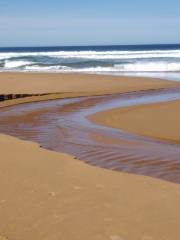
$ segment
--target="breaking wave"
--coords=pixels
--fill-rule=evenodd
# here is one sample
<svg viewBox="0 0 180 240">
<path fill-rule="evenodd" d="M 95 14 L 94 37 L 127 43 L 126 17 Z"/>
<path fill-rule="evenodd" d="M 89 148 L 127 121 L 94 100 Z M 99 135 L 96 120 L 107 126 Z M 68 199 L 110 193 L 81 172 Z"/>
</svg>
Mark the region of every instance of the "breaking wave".
<svg viewBox="0 0 180 240">
<path fill-rule="evenodd" d="M 132 46 L 130 50 L 124 49 L 126 50 L 111 50 L 107 49 L 99 50 L 92 50 L 89 46 L 89 50 L 63 50 L 55 51 L 50 48 L 45 51 L 36 50 L 36 48 L 31 51 L 27 49 L 23 51 L 4 51 L 0 51 L 0 71 L 6 71 L 49 72 L 79 72 L 102 73 L 110 72 L 115 73 L 142 72 L 180 72 L 180 47 L 177 49 L 152 49 L 132 50 Z"/>
</svg>

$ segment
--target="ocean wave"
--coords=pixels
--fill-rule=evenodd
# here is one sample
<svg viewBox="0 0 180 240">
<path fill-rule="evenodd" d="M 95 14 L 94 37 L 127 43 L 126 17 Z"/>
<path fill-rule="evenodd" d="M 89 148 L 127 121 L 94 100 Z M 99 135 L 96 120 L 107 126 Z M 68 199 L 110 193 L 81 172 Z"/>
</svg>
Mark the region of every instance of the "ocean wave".
<svg viewBox="0 0 180 240">
<path fill-rule="evenodd" d="M 166 63 L 161 62 L 157 63 L 146 63 L 120 64 L 116 64 L 112 67 L 104 67 L 98 66 L 94 67 L 78 68 L 74 68 L 63 66 L 41 66 L 37 65 L 27 66 L 23 69 L 26 71 L 47 71 L 66 72 L 95 72 L 93 73 L 100 72 L 180 72 L 180 63 Z"/>
<path fill-rule="evenodd" d="M 97 73 L 110 72 L 114 73 L 147 72 L 180 72 L 180 48 L 175 50 L 131 50 L 127 51 L 117 50 L 98 51 L 92 50 L 84 51 L 56 51 L 12 52 L 0 52 L 0 71 L 11 71 L 44 72 L 82 72 Z"/>
<path fill-rule="evenodd" d="M 115 64 L 114 67 L 117 71 L 130 72 L 179 72 L 180 70 L 180 62 L 142 62 L 140 63 L 128 63 L 123 65 L 119 64 Z"/>
<path fill-rule="evenodd" d="M 55 65 L 51 66 L 44 66 L 40 65 L 42 66 L 36 65 L 32 65 L 30 66 L 26 66 L 24 69 L 24 71 L 33 71 L 37 72 L 35 71 L 41 72 L 41 71 L 45 72 L 43 71 L 47 72 L 45 71 L 49 72 L 47 71 L 61 72 L 68 71 L 72 71 L 72 69 L 68 67 L 64 66 L 58 66 L 60 65 L 56 66 Z"/>
<path fill-rule="evenodd" d="M 34 63 L 32 62 L 20 60 L 18 61 L 5 61 L 4 66 L 5 69 L 10 69 L 17 68 L 25 66 L 32 64 Z"/>
<path fill-rule="evenodd" d="M 111 66 L 93 66 L 85 67 L 85 66 L 77 68 L 78 67 L 72 67 L 61 65 L 52 65 L 34 64 L 33 62 L 23 61 L 15 61 L 11 62 L 6 62 L 5 66 L 0 70 L 10 71 L 12 68 L 12 70 L 34 72 L 90 72 L 94 73 L 99 72 L 97 73 L 104 72 L 180 72 L 180 62 L 141 62 L 131 63 L 115 64 Z"/>
<path fill-rule="evenodd" d="M 72 51 L 42 52 L 24 52 L 19 53 L 19 52 L 4 53 L 0 53 L 0 60 L 5 60 L 13 58 L 34 57 L 40 57 L 40 56 L 56 58 L 71 58 L 82 59 L 80 58 L 87 59 L 135 59 L 142 58 L 140 59 L 153 58 L 180 58 L 180 50 L 152 50 L 150 51 Z"/>
</svg>

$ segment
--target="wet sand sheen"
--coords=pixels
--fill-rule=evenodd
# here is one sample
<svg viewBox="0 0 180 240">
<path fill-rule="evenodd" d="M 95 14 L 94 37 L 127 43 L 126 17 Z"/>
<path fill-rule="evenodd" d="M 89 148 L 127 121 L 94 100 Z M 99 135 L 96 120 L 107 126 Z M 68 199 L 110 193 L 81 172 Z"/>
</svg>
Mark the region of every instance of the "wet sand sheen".
<svg viewBox="0 0 180 240">
<path fill-rule="evenodd" d="M 160 178 L 176 182 L 180 182 L 179 166 L 180 162 L 180 149 L 178 145 L 155 141 L 149 139 L 125 133 L 121 131 L 92 124 L 85 118 L 89 115 L 99 111 L 118 106 L 126 106 L 141 103 L 146 103 L 160 101 L 165 101 L 180 98 L 180 89 L 174 90 L 157 90 L 108 96 L 94 97 L 89 97 L 49 101 L 32 104 L 31 103 L 12 107 L 2 110 L 0 114 L 0 132 L 19 137 L 23 139 L 30 140 L 40 143 L 44 147 L 57 151 L 69 153 L 90 164 L 121 171 L 136 173 Z"/>
</svg>

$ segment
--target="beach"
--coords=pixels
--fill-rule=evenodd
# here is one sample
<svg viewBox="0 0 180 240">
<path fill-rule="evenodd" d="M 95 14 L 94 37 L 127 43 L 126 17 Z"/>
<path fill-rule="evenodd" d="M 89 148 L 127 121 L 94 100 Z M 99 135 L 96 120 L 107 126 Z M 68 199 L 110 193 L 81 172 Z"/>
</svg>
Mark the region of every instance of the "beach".
<svg viewBox="0 0 180 240">
<path fill-rule="evenodd" d="M 0 149 L 1 153 L 0 166 L 0 187 L 1 191 L 0 206 L 0 233 L 1 239 L 36 239 L 40 240 L 53 239 L 98 239 L 119 240 L 126 239 L 139 240 L 156 239 L 161 240 L 168 239 L 179 240 L 180 196 L 180 189 L 179 185 L 146 177 L 133 175 L 123 174 L 90 166 L 74 159 L 70 156 L 48 151 L 33 143 L 21 141 L 11 137 L 0 135 Z"/>
<path fill-rule="evenodd" d="M 179 113 L 180 105 L 180 101 L 178 100 L 168 102 L 152 104 L 140 105 L 124 108 L 118 108 L 103 112 L 99 113 L 89 117 L 89 119 L 99 124 L 105 125 L 109 127 L 117 128 L 139 135 L 146 136 L 157 139 L 170 142 L 180 144 L 180 128 L 179 124 L 180 118 L 180 111 Z"/>
<path fill-rule="evenodd" d="M 120 93 L 136 91 L 142 91 L 152 89 L 159 89 L 179 86 L 179 83 L 171 81 L 157 79 L 129 77 L 108 76 L 89 74 L 77 74 L 39 73 L 6 73 L 2 72 L 4 73 L 0 73 L 0 95 L 6 99 L 6 96 L 10 95 L 10 100 L 2 102 L 0 102 L 0 107 L 7 106 L 20 103 L 61 98 L 87 96 Z M 11 100 L 11 98 L 16 98 L 16 94 L 26 94 L 31 95 L 24 98 Z M 38 95 L 36 96 L 30 96 L 32 95 Z"/>
<path fill-rule="evenodd" d="M 133 240 L 179 240 L 180 198 L 180 185 L 148 177 L 122 173 L 91 166 L 82 162 L 69 155 L 58 153 L 44 149 L 37 144 L 1 134 L 0 139 L 0 151 L 1 155 L 0 162 L 0 184 L 2 191 L 0 199 L 0 217 L 2 221 L 0 225 L 0 239 L 6 240 L 35 239 L 67 239 L 124 240 L 128 239 Z M 80 74 L 70 74 L 20 73 L 0 73 L 0 95 L 13 95 L 12 99 L 0 102 L 1 108 L 22 103 L 41 101 L 60 98 L 68 98 L 134 92 L 142 92 L 151 90 L 172 89 L 180 86 L 178 82 L 157 79 L 122 77 Z M 145 135 L 166 140 L 170 138 L 174 141 L 179 141 L 178 125 L 172 123 L 172 119 L 179 119 L 178 111 L 179 101 L 169 103 L 163 103 L 109 110 L 104 112 L 99 112 L 94 115 L 90 116 L 90 120 L 100 124 L 129 131 L 141 135 Z M 28 94 L 29 96 L 16 99 L 16 94 Z M 171 136 L 169 130 L 169 124 L 173 124 Z M 147 127 L 144 122 L 150 119 Z M 171 117 L 166 119 L 167 111 Z M 151 119 L 152 113 L 155 118 Z M 148 133 L 153 131 L 152 135 Z"/>
</svg>

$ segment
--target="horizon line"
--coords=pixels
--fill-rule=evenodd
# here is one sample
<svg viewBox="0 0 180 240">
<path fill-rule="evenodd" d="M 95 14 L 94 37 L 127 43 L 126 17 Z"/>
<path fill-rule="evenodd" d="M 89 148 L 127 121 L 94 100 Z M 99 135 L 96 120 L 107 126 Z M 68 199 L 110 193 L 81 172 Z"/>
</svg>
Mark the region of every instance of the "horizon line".
<svg viewBox="0 0 180 240">
<path fill-rule="evenodd" d="M 38 45 L 26 46 L 28 45 L 24 46 L 3 46 L 1 47 L 0 45 L 0 49 L 9 48 L 44 48 L 42 47 L 46 48 L 51 47 L 55 48 L 59 47 L 62 48 L 79 47 L 98 47 L 115 46 L 145 46 L 152 45 L 150 46 L 157 45 L 180 45 L 180 43 L 151 43 L 153 44 L 149 43 L 144 43 L 142 44 L 139 43 L 135 44 L 101 44 L 103 45 L 99 44 L 95 45 L 96 44 L 84 45 L 77 45 L 79 44 L 75 45 Z"/>
</svg>

